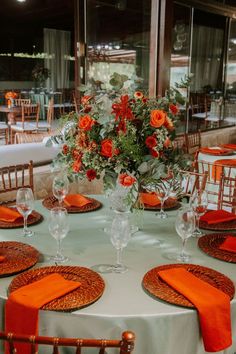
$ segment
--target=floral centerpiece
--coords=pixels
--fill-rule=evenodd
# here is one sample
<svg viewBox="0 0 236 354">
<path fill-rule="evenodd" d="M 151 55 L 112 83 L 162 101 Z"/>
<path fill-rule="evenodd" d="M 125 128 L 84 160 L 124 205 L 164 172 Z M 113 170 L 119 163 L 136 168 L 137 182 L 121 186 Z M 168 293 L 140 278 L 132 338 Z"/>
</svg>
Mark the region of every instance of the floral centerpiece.
<svg viewBox="0 0 236 354">
<path fill-rule="evenodd" d="M 39 83 L 40 86 L 43 86 L 45 82 L 50 76 L 50 70 L 42 65 L 37 64 L 33 69 L 32 72 L 32 77 L 35 82 Z"/>
<path fill-rule="evenodd" d="M 176 134 L 175 129 L 179 113 L 178 102 L 182 102 L 182 97 L 175 88 L 167 92 L 165 97 L 153 98 L 146 97 L 140 90 L 131 95 L 125 94 L 115 95 L 112 100 L 106 96 L 98 96 L 86 95 L 82 97 L 79 116 L 72 112 L 66 118 L 68 122 L 63 131 L 63 144 L 62 149 L 57 158 L 57 162 L 63 163 L 66 167 L 69 175 L 81 178 L 86 178 L 90 181 L 103 176 L 104 186 L 109 188 L 118 179 L 121 185 L 128 187 L 146 186 L 158 182 L 161 177 L 168 177 L 170 172 L 184 167 L 186 161 L 180 151 L 174 147 L 173 142 Z"/>
<path fill-rule="evenodd" d="M 17 93 L 13 91 L 10 91 L 6 93 L 5 96 L 7 102 L 7 106 L 10 107 L 12 106 L 13 102 L 13 100 L 17 98 L 18 96 L 18 94 Z"/>
</svg>

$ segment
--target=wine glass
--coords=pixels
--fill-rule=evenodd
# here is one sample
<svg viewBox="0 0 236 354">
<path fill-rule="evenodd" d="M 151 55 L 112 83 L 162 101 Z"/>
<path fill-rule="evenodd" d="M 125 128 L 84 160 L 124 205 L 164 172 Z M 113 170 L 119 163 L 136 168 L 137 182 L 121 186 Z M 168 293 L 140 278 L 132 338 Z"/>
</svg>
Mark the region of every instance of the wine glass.
<svg viewBox="0 0 236 354">
<path fill-rule="evenodd" d="M 53 189 L 53 195 L 58 199 L 59 205 L 60 206 L 62 206 L 63 201 L 65 197 L 68 193 L 69 187 L 69 182 L 67 176 L 64 174 L 59 174 L 58 176 L 54 177 L 53 182 L 52 191 Z"/>
<path fill-rule="evenodd" d="M 199 226 L 200 216 L 205 214 L 208 204 L 208 195 L 206 191 L 204 191 L 196 190 L 193 194 L 190 200 L 190 205 L 194 211 L 195 213 L 196 223 L 196 227 L 194 231 L 192 236 L 197 237 L 199 237 L 203 235 L 202 231 L 199 228 Z"/>
<path fill-rule="evenodd" d="M 131 228 L 129 222 L 129 212 L 122 211 L 124 212 L 115 211 L 115 216 L 111 226 L 111 234 L 110 239 L 112 244 L 116 249 L 117 251 L 116 264 L 112 266 L 112 267 L 111 271 L 115 273 L 122 273 L 126 272 L 128 268 L 123 264 L 122 257 L 122 251 L 124 247 L 126 247 L 131 237 Z"/>
<path fill-rule="evenodd" d="M 161 183 L 157 188 L 157 195 L 161 203 L 161 208 L 159 212 L 157 213 L 156 214 L 157 217 L 161 219 L 164 219 L 168 217 L 168 215 L 163 209 L 165 201 L 169 198 L 170 194 L 170 188 L 169 184 Z"/>
<path fill-rule="evenodd" d="M 190 207 L 186 207 L 179 210 L 175 221 L 175 225 L 176 231 L 181 238 L 182 240 L 182 248 L 181 253 L 177 256 L 177 260 L 184 263 L 189 261 L 190 260 L 190 256 L 189 255 L 185 253 L 185 246 L 188 238 L 191 237 L 193 232 L 195 228 L 195 216 L 194 212 Z"/>
<path fill-rule="evenodd" d="M 50 234 L 56 239 L 57 243 L 57 249 L 56 256 L 52 256 L 51 259 L 57 263 L 59 263 L 64 262 L 68 260 L 68 257 L 66 257 L 62 254 L 61 243 L 62 239 L 65 238 L 69 230 L 68 214 L 66 209 L 62 207 L 56 207 L 50 210 L 49 224 L 48 226 Z"/>
<path fill-rule="evenodd" d="M 17 190 L 16 201 L 16 206 L 19 212 L 19 213 L 23 215 L 24 221 L 23 236 L 31 237 L 34 234 L 33 231 L 28 229 L 27 224 L 27 219 L 33 210 L 34 206 L 34 198 L 33 193 L 31 188 L 21 188 Z"/>
</svg>

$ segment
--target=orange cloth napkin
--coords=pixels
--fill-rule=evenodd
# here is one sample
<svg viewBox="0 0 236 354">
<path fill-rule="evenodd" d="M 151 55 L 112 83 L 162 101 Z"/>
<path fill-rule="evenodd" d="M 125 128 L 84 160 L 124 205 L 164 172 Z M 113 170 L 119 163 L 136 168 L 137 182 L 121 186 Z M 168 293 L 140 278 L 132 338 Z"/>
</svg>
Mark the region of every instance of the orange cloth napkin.
<svg viewBox="0 0 236 354">
<path fill-rule="evenodd" d="M 233 213 L 223 210 L 219 209 L 221 210 L 214 210 L 206 212 L 203 216 L 200 217 L 200 220 L 206 222 L 208 225 L 220 223 L 226 221 L 226 222 L 229 221 L 236 220 L 236 215 Z"/>
<path fill-rule="evenodd" d="M 224 147 L 222 148 L 233 149 L 231 150 L 236 150 L 236 144 L 224 144 L 220 146 Z"/>
<path fill-rule="evenodd" d="M 230 307 L 230 299 L 228 295 L 198 278 L 183 268 L 173 268 L 158 272 L 159 275 L 163 280 L 193 303 L 197 309 L 199 317 L 201 331 L 205 350 L 209 352 L 215 352 L 223 350 L 231 346 L 232 342 L 231 328 Z"/>
<path fill-rule="evenodd" d="M 5 331 L 14 333 L 30 335 L 38 335 L 38 310 L 44 305 L 55 299 L 60 297 L 79 287 L 81 283 L 64 279 L 60 274 L 54 273 L 43 278 L 28 285 L 22 287 L 11 293 L 6 303 L 5 310 Z M 23 343 L 17 343 L 16 348 L 18 353 L 30 354 L 30 345 Z M 7 344 L 4 352 L 7 354 L 9 353 Z"/>
<path fill-rule="evenodd" d="M 227 149 L 219 148 L 221 149 L 214 148 L 216 149 L 212 148 L 202 147 L 201 149 L 200 147 L 200 152 L 213 155 L 221 155 L 227 153 L 228 151 Z"/>
<path fill-rule="evenodd" d="M 1 263 L 7 258 L 5 256 L 0 256 L 0 263 Z"/>
<path fill-rule="evenodd" d="M 90 200 L 82 195 L 78 194 L 70 194 L 65 197 L 64 202 L 67 206 L 71 207 L 73 206 L 78 207 L 82 207 L 88 204 L 92 203 L 91 200 Z"/>
<path fill-rule="evenodd" d="M 12 208 L 9 208 L 4 206 L 0 206 L 0 220 L 6 222 L 15 222 L 18 218 L 22 218 L 22 215 L 16 210 Z"/>
<path fill-rule="evenodd" d="M 140 193 L 140 199 L 141 203 L 151 206 L 156 206 L 161 204 L 161 203 L 156 193 L 154 192 L 150 193 Z"/>
<path fill-rule="evenodd" d="M 224 241 L 219 247 L 219 249 L 228 251 L 233 252 L 235 252 L 236 254 L 236 237 L 231 236 L 227 236 Z"/>
<path fill-rule="evenodd" d="M 212 178 L 219 181 L 221 177 L 223 168 L 222 166 L 231 167 L 236 167 L 236 159 L 224 159 L 220 160 L 216 160 L 213 165 L 212 170 Z"/>
</svg>

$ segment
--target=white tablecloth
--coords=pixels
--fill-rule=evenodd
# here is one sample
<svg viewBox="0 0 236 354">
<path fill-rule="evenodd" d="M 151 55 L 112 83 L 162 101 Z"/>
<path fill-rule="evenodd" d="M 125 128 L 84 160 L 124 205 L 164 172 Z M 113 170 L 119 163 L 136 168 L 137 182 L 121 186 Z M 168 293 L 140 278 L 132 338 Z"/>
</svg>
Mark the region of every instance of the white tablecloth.
<svg viewBox="0 0 236 354">
<path fill-rule="evenodd" d="M 119 338 L 122 331 L 129 329 L 135 332 L 137 338 L 134 354 L 204 354 L 196 311 L 168 304 L 151 297 L 142 289 L 142 278 L 147 271 L 156 266 L 176 262 L 166 258 L 166 252 L 180 250 L 181 242 L 174 229 L 174 222 L 177 211 L 169 211 L 169 218 L 165 220 L 158 220 L 153 211 L 144 211 L 144 228 L 133 236 L 124 252 L 124 261 L 129 269 L 127 273 L 121 274 L 102 274 L 106 285 L 104 293 L 100 299 L 93 304 L 72 313 L 67 313 L 40 311 L 40 334 L 50 336 Z M 103 229 L 106 224 L 107 209 L 104 207 L 99 210 L 90 213 L 69 215 L 71 230 L 68 235 L 63 241 L 64 254 L 70 257 L 68 264 L 89 267 L 100 264 L 115 263 L 115 251 Z M 48 210 L 42 207 L 41 202 L 36 202 L 36 209 L 44 215 L 45 219 L 42 223 L 31 227 L 35 232 L 35 236 L 31 238 L 22 238 L 21 229 L 9 230 L 0 229 L 0 241 L 15 240 L 28 243 L 36 247 L 43 255 L 41 262 L 36 267 L 51 265 L 48 256 L 54 254 L 56 249 L 56 242 L 50 235 L 47 228 L 47 222 Z M 197 244 L 197 239 L 191 237 L 187 244 L 187 250 L 192 254 L 192 263 L 212 268 L 223 273 L 228 276 L 236 283 L 236 273 L 234 264 L 224 262 L 210 257 L 199 250 Z M 231 302 L 232 318 L 232 330 L 234 343 L 231 348 L 219 353 L 230 354 L 236 353 L 236 299 Z M 2 309 L 7 295 L 7 288 L 13 277 L 0 278 L 0 302 Z M 161 248 L 157 242 L 157 238 L 162 241 Z M 3 315 L 1 315 L 1 324 L 3 327 Z M 104 201 L 102 196 L 95 197 Z"/>
</svg>

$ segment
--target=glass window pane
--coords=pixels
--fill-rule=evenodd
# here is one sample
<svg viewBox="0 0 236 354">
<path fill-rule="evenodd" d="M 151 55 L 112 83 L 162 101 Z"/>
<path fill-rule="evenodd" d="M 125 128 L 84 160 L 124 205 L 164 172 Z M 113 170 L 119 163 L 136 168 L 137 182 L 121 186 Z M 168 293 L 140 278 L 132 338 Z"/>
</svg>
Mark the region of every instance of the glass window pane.
<svg viewBox="0 0 236 354">
<path fill-rule="evenodd" d="M 87 75 L 87 82 L 93 85 L 95 89 L 108 89 L 111 87 L 109 83 L 111 76 L 115 73 L 126 75 L 131 79 L 137 76 L 143 80 L 141 88 L 148 90 L 149 66 L 150 34 L 151 6 L 151 0 L 140 0 L 136 1 L 118 0 L 107 0 L 103 1 L 93 0 L 87 0 L 87 24 L 86 28 L 87 32 L 87 43 L 88 49 L 86 75 Z M 127 81 L 125 85 L 130 84 Z"/>
</svg>

